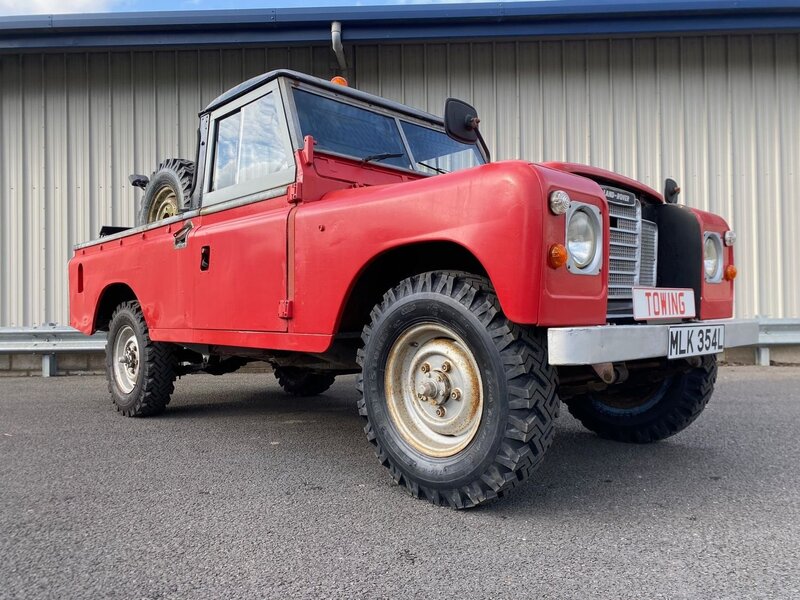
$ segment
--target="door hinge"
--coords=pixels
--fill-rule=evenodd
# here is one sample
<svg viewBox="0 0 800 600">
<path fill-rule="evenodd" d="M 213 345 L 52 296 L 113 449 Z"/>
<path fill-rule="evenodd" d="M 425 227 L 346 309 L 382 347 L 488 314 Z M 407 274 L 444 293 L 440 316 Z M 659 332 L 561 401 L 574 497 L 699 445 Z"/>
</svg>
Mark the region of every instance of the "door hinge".
<svg viewBox="0 0 800 600">
<path fill-rule="evenodd" d="M 288 202 L 293 203 L 298 202 L 302 200 L 302 182 L 299 181 L 289 185 L 287 190 L 288 196 Z"/>
<path fill-rule="evenodd" d="M 293 316 L 293 301 L 289 300 L 281 300 L 279 303 L 278 314 L 279 318 L 284 319 L 291 319 Z"/>
</svg>

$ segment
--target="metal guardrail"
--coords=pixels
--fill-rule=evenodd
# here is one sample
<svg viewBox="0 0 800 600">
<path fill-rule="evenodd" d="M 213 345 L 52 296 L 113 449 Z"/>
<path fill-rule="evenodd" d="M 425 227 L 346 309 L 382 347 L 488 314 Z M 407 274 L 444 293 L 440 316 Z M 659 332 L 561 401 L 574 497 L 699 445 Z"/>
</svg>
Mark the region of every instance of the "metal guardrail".
<svg viewBox="0 0 800 600">
<path fill-rule="evenodd" d="M 25 354 L 30 353 L 42 355 L 42 374 L 46 377 L 55 375 L 57 368 L 57 353 L 103 352 L 106 345 L 106 333 L 99 333 L 92 336 L 87 336 L 70 327 L 54 325 L 36 327 L 0 328 L 0 354 Z M 759 335 L 758 344 L 754 346 L 756 363 L 763 366 L 770 366 L 770 347 L 795 345 L 800 346 L 800 319 L 765 319 L 759 319 Z"/>
<path fill-rule="evenodd" d="M 796 345 L 800 346 L 800 319 L 771 319 L 763 318 L 759 320 L 759 337 L 758 344 L 755 348 L 755 352 L 756 364 L 763 366 L 770 366 L 770 347 L 775 346 L 783 346 Z"/>
<path fill-rule="evenodd" d="M 0 354 L 25 354 L 30 353 L 42 355 L 42 373 L 44 377 L 55 376 L 57 369 L 57 354 L 62 353 L 103 352 L 106 345 L 106 335 L 103 333 L 87 336 L 70 327 L 55 325 L 47 325 L 38 327 L 0 328 Z"/>
</svg>

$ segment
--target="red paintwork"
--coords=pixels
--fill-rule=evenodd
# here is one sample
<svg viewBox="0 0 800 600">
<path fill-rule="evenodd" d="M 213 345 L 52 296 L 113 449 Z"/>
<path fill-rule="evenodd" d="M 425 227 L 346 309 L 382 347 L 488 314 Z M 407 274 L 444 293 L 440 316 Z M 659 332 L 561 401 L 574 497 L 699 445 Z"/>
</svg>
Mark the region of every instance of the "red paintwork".
<svg viewBox="0 0 800 600">
<path fill-rule="evenodd" d="M 660 195 L 643 185 L 600 169 L 562 163 L 531 164 L 523 161 L 505 161 L 434 177 L 396 171 L 377 164 L 364 164 L 316 152 L 308 145 L 296 153 L 297 181 L 285 196 L 192 217 L 193 227 L 185 249 L 173 249 L 173 233 L 182 227 L 180 222 L 80 249 L 70 263 L 71 325 L 88 334 L 95 331 L 98 303 L 105 288 L 118 282 L 128 285 L 140 301 L 154 341 L 320 352 L 329 348 L 357 277 L 381 254 L 399 246 L 441 240 L 460 245 L 473 254 L 490 277 L 504 311 L 514 322 L 544 326 L 605 324 L 608 236 L 604 235 L 604 263 L 600 276 L 575 276 L 563 268 L 555 270 L 546 266 L 546 249 L 552 243 L 565 241 L 565 216 L 555 216 L 547 209 L 547 197 L 553 189 L 565 189 L 573 199 L 600 206 L 607 232 L 608 214 L 602 189 L 589 176 L 638 191 L 660 201 Z M 703 292 L 702 317 L 730 316 L 732 285 L 728 282 Z M 721 231 L 728 229 L 721 218 L 695 211 L 702 224 Z M 210 269 L 200 272 L 200 248 L 211 247 Z M 78 266 L 83 265 L 83 291 L 77 291 Z"/>
<path fill-rule="evenodd" d="M 703 277 L 701 292 L 700 313 L 698 317 L 705 320 L 709 319 L 728 318 L 732 316 L 733 308 L 733 281 L 722 280 L 718 283 L 707 283 Z M 724 219 L 717 215 L 696 209 L 690 209 L 695 215 L 700 223 L 701 235 L 704 231 L 720 233 L 721 238 L 730 228 Z M 727 247 L 723 245 L 723 273 L 726 266 L 734 264 L 734 256 L 733 247 Z"/>
<path fill-rule="evenodd" d="M 652 201 L 664 203 L 663 195 L 642 183 L 619 174 L 596 167 L 574 163 L 558 162 L 547 162 L 542 164 L 543 166 L 583 176 L 598 181 L 603 181 L 621 188 L 626 189 L 634 190 L 647 197 Z"/>
</svg>

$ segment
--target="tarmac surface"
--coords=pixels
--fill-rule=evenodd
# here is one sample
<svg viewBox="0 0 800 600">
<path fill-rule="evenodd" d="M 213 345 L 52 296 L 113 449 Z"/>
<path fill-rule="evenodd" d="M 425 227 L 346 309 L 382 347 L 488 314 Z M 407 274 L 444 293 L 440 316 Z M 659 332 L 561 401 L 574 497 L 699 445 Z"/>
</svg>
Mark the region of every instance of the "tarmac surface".
<svg viewBox="0 0 800 600">
<path fill-rule="evenodd" d="M 353 377 L 342 377 L 323 397 L 295 399 L 285 396 L 269 373 L 187 377 L 180 381 L 165 415 L 147 419 L 125 419 L 113 410 L 102 377 L 0 378 L 0 598 L 382 598 L 800 598 L 800 368 L 729 367 L 721 369 L 715 396 L 700 419 L 683 433 L 656 445 L 632 446 L 597 439 L 562 409 L 553 448 L 535 477 L 504 500 L 468 512 L 439 508 L 408 496 L 379 465 L 362 431 Z"/>
</svg>

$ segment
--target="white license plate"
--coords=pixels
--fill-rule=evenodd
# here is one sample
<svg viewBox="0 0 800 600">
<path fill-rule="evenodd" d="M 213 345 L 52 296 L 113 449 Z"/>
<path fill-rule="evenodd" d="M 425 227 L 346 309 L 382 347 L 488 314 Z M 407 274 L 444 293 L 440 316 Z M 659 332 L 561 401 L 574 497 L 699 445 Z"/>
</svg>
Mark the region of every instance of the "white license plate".
<svg viewBox="0 0 800 600">
<path fill-rule="evenodd" d="M 693 289 L 671 288 L 637 288 L 632 288 L 633 310 L 634 320 L 649 321 L 691 318 L 695 317 L 695 301 Z"/>
<path fill-rule="evenodd" d="M 669 343 L 668 358 L 670 359 L 720 353 L 724 348 L 724 325 L 683 325 L 681 326 L 670 326 L 669 331 Z"/>
</svg>

